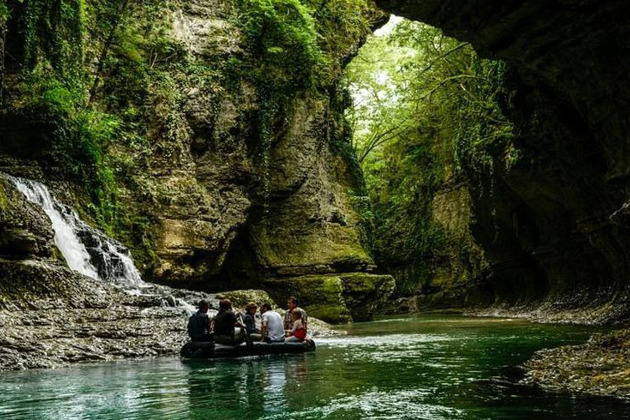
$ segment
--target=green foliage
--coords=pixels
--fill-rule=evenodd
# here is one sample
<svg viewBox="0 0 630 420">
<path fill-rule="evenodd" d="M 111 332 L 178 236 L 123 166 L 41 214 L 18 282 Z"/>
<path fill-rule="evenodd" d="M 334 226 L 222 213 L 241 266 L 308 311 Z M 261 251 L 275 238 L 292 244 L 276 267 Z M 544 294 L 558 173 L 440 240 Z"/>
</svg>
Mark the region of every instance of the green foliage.
<svg viewBox="0 0 630 420">
<path fill-rule="evenodd" d="M 84 91 L 69 85 L 67 80 L 62 81 L 56 77 L 54 72 L 47 62 L 42 62 L 29 73 L 21 89 L 24 95 L 18 109 L 25 115 L 33 115 L 33 119 L 51 128 L 50 135 L 53 142 L 52 146 L 60 161 L 73 179 L 80 180 L 94 203 L 94 217 L 110 220 L 112 203 L 115 195 L 115 183 L 106 158 L 106 152 L 120 124 L 119 120 L 114 116 L 84 107 Z"/>
<path fill-rule="evenodd" d="M 275 94 L 291 95 L 297 90 L 328 87 L 338 76 L 345 58 L 353 54 L 359 41 L 365 37 L 373 20 L 379 18 L 380 14 L 366 0 L 342 0 L 333 2 L 326 0 L 241 0 L 241 19 L 240 24 L 246 37 L 245 44 L 254 61 L 249 63 L 246 73 L 259 84 L 263 84 Z"/>
<path fill-rule="evenodd" d="M 23 0 L 25 10 L 23 15 L 24 41 L 24 62 L 27 70 L 33 69 L 43 57 L 47 59 L 58 76 L 65 77 L 79 77 L 83 61 L 83 42 L 85 34 L 84 17 L 84 5 L 82 0 Z"/>
<path fill-rule="evenodd" d="M 56 164 L 88 192 L 90 203 L 84 203 L 84 214 L 129 245 L 136 244 L 133 255 L 149 264 L 153 257 L 155 200 L 160 196 L 143 177 L 152 165 L 177 165 L 188 158 L 191 129 L 184 113 L 184 104 L 192 89 L 220 98 L 227 93 L 235 101 L 248 94 L 251 86 L 256 89 L 257 107 L 247 121 L 257 121 L 258 142 L 251 140 L 265 181 L 269 150 L 276 134 L 282 132 L 297 96 L 326 96 L 340 74 L 341 62 L 355 52 L 353 48 L 368 32 L 372 17 L 379 14 L 367 0 L 237 0 L 226 17 L 226 26 L 235 28 L 227 35 L 236 48 L 197 56 L 181 46 L 172 34 L 174 10 L 189 7 L 177 0 L 146 0 L 139 2 L 128 0 L 23 0 L 9 0 L 18 8 L 21 21 L 19 34 L 24 37 L 24 85 L 19 97 L 10 97 L 11 107 L 52 128 L 45 138 L 52 144 Z M 221 107 L 221 100 L 209 101 L 209 107 Z"/>
<path fill-rule="evenodd" d="M 332 2 L 325 0 L 241 0 L 239 4 L 241 15 L 237 23 L 242 29 L 246 54 L 243 58 L 232 57 L 228 62 L 231 74 L 236 74 L 252 83 L 257 89 L 259 108 L 257 119 L 257 131 L 259 139 L 257 146 L 258 161 L 263 169 L 261 195 L 267 196 L 269 153 L 274 134 L 283 123 L 282 118 L 291 113 L 293 101 L 298 94 L 307 93 L 312 96 L 328 94 L 341 72 L 341 67 L 346 57 L 352 55 L 356 46 L 368 33 L 373 17 L 379 14 L 366 0 L 344 0 Z"/>
<path fill-rule="evenodd" d="M 105 154 L 119 123 L 116 117 L 86 107 L 86 85 L 90 80 L 83 64 L 83 55 L 85 40 L 85 7 L 82 1 L 72 0 L 24 0 L 24 13 L 20 15 L 24 36 L 24 82 L 21 90 L 22 96 L 14 106 L 24 114 L 33 115 L 41 122 L 52 127 L 53 148 L 64 164 L 70 175 L 85 185 L 95 207 L 95 216 L 104 220 L 111 219 L 112 200 L 115 194 L 115 184 Z"/>
<path fill-rule="evenodd" d="M 439 30 L 420 23 L 402 21 L 390 34 L 371 38 L 348 68 L 347 76 L 354 103 L 346 114 L 353 128 L 353 147 L 363 169 L 372 206 L 373 244 L 374 257 L 380 265 L 393 271 L 412 266 L 413 278 L 398 277 L 398 292 L 405 294 L 431 283 L 434 271 L 441 265 L 466 267 L 479 266 L 481 255 L 475 253 L 470 233 L 448 231 L 433 218 L 434 197 L 439 193 L 466 181 L 465 171 L 493 171 L 493 162 L 489 150 L 510 144 L 513 126 L 503 117 L 499 104 L 507 96 L 503 83 L 504 63 L 480 59 L 469 45 L 444 36 Z"/>
<path fill-rule="evenodd" d="M 0 25 L 4 25 L 4 24 L 8 19 L 10 15 L 10 10 L 6 2 L 6 0 L 2 0 L 1 2 L 0 0 Z"/>
<path fill-rule="evenodd" d="M 253 75 L 257 80 L 264 80 L 268 88 L 280 92 L 287 92 L 292 89 L 308 89 L 316 83 L 314 76 L 318 67 L 324 65 L 324 56 L 317 43 L 318 35 L 315 28 L 315 22 L 308 7 L 297 0 L 242 0 L 243 24 L 247 46 L 256 59 L 256 68 Z"/>
</svg>

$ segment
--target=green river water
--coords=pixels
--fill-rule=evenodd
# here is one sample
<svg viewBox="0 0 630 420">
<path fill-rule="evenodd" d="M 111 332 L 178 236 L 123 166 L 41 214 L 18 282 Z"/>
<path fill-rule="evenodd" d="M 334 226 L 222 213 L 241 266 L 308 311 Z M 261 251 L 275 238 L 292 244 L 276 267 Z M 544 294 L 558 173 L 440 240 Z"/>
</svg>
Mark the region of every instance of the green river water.
<svg viewBox="0 0 630 420">
<path fill-rule="evenodd" d="M 310 354 L 268 357 L 260 359 L 183 363 L 177 358 L 111 363 L 62 369 L 4 373 L 0 375 L 0 418 L 70 419 L 75 418 L 118 419 L 188 418 L 197 419 L 318 419 L 322 418 L 365 419 L 463 419 L 630 418 L 630 406 L 608 400 L 546 395 L 530 389 L 511 386 L 502 375 L 503 367 L 524 362 L 539 348 L 584 342 L 594 330 L 583 326 L 533 324 L 519 320 L 471 318 L 450 316 L 423 316 L 414 318 L 388 319 L 344 327 L 349 333 L 345 336 L 318 340 L 318 351 Z"/>
</svg>

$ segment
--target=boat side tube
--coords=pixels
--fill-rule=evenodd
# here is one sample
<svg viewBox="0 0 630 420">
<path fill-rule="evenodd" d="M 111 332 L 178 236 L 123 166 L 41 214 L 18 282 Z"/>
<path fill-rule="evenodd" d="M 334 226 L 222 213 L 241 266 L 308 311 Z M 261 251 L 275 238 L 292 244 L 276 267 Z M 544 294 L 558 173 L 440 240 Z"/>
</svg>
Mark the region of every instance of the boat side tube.
<svg viewBox="0 0 630 420">
<path fill-rule="evenodd" d="M 316 345 L 311 339 L 303 342 L 294 342 L 270 343 L 258 342 L 248 347 L 245 343 L 236 346 L 224 345 L 216 343 L 212 341 L 204 342 L 190 342 L 185 344 L 180 351 L 180 356 L 185 359 L 201 359 L 224 358 L 231 358 L 280 354 L 292 354 L 310 352 L 315 351 Z"/>
</svg>

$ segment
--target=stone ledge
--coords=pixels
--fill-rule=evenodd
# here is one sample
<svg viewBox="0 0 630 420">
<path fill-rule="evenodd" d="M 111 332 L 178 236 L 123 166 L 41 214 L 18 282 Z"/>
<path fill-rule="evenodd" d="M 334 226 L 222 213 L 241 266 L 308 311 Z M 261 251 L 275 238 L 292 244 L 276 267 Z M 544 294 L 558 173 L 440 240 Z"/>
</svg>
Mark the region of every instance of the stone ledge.
<svg viewBox="0 0 630 420">
<path fill-rule="evenodd" d="M 363 273 L 341 273 L 337 274 L 315 275 L 268 280 L 264 282 L 264 286 L 269 290 L 269 294 L 278 302 L 285 302 L 291 295 L 298 298 L 301 306 L 311 315 L 331 323 L 344 323 L 354 321 L 367 321 L 371 320 L 381 305 L 394 292 L 395 282 L 392 276 Z"/>
</svg>

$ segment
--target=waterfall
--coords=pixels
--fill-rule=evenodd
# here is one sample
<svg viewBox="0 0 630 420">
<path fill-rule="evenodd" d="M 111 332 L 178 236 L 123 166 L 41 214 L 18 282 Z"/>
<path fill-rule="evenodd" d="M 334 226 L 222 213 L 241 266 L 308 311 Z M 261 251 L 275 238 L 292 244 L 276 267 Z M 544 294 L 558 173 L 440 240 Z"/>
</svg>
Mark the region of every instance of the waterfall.
<svg viewBox="0 0 630 420">
<path fill-rule="evenodd" d="M 54 232 L 54 241 L 70 268 L 94 279 L 113 283 L 121 286 L 130 287 L 148 286 L 142 279 L 130 256 L 129 251 L 120 243 L 108 237 L 101 232 L 91 227 L 81 220 L 72 208 L 61 203 L 54 198 L 46 186 L 38 182 L 11 176 L 6 176 L 30 202 L 40 205 L 51 220 Z"/>
</svg>

